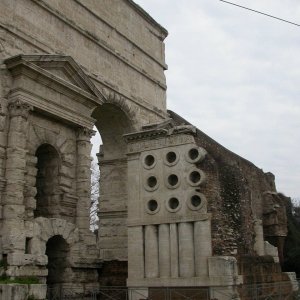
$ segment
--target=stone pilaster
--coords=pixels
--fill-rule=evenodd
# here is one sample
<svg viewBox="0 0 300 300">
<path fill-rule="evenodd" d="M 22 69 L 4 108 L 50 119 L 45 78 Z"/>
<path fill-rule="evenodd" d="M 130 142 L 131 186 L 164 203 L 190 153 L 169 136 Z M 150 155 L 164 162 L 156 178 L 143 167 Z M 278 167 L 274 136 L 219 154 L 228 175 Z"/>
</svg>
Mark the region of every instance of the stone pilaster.
<svg viewBox="0 0 300 300">
<path fill-rule="evenodd" d="M 91 169 L 90 171 L 91 163 L 91 157 L 90 155 L 92 146 L 90 142 L 91 137 L 96 133 L 94 131 L 84 127 L 80 127 L 77 132 L 77 172 L 76 176 L 77 180 L 77 195 L 78 199 L 77 208 L 77 213 L 76 224 L 80 232 L 88 231 L 90 224 L 89 220 L 91 197 L 90 193 L 91 183 Z"/>
<path fill-rule="evenodd" d="M 5 191 L 3 201 L 3 225 L 2 234 L 3 253 L 8 253 L 17 252 L 24 253 L 25 245 L 24 226 L 24 213 L 25 209 L 24 202 L 24 186 L 25 178 L 26 156 L 26 145 L 28 122 L 28 117 L 32 107 L 26 103 L 18 99 L 14 99 L 8 103 L 8 109 L 10 120 L 8 132 L 5 175 L 6 183 Z"/>
<path fill-rule="evenodd" d="M 5 108 L 6 108 L 7 99 L 1 97 L 0 102 L 0 190 L 2 195 L 4 184 L 5 164 L 5 155 L 7 143 L 7 122 L 8 116 Z"/>
</svg>

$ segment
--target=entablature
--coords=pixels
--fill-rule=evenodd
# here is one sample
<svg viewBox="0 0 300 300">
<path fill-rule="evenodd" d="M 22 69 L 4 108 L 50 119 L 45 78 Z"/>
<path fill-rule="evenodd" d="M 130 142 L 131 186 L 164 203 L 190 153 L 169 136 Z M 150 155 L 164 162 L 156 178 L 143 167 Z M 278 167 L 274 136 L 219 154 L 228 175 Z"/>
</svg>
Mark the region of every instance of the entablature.
<svg viewBox="0 0 300 300">
<path fill-rule="evenodd" d="M 74 124 L 86 127 L 92 127 L 95 121 L 91 116 L 93 110 L 105 101 L 105 96 L 98 90 L 90 79 L 73 59 L 69 56 L 51 55 L 18 55 L 5 60 L 5 63 L 13 78 L 13 84 L 9 95 L 9 99 L 19 99 L 33 106 L 35 110 L 55 117 Z"/>
</svg>

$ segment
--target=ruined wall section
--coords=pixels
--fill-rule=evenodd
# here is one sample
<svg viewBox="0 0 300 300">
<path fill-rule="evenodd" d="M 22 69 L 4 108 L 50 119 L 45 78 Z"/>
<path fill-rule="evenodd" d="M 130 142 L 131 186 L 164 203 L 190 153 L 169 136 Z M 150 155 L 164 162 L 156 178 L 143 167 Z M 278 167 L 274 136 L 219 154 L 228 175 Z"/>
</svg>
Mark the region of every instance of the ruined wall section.
<svg viewBox="0 0 300 300">
<path fill-rule="evenodd" d="M 274 214 L 274 207 L 280 205 L 279 201 L 269 201 L 269 206 L 266 202 L 266 195 L 271 194 L 273 198 L 277 193 L 274 181 L 274 176 L 270 173 L 265 173 L 250 162 L 228 150 L 199 130 L 197 130 L 197 134 L 195 138 L 197 144 L 206 149 L 208 153 L 206 161 L 203 163 L 202 168 L 208 178 L 202 191 L 207 195 L 208 201 L 208 212 L 212 212 L 212 235 L 213 251 L 214 255 L 262 255 L 266 254 L 265 249 L 264 240 L 270 240 L 266 236 L 271 226 L 274 237 L 282 236 L 286 236 L 286 223 L 282 218 L 284 219 L 284 212 L 277 208 L 276 218 L 266 223 L 266 215 L 271 209 Z M 171 111 L 170 114 L 177 124 L 189 123 Z"/>
<path fill-rule="evenodd" d="M 116 94 L 131 105 L 139 115 L 140 124 L 152 122 L 165 117 L 166 103 L 166 97 L 165 93 L 166 87 L 164 72 L 166 68 L 163 53 L 163 40 L 166 36 L 167 32 L 135 5 L 127 1 L 80 1 L 75 0 L 66 2 L 62 1 L 48 1 L 22 0 L 14 1 L 2 0 L 0 14 L 1 19 L 0 26 L 0 45 L 1 60 L 17 54 L 31 54 L 35 53 L 71 55 L 91 78 L 100 90 L 104 89 L 108 97 L 111 93 Z M 120 26 L 128 20 L 131 19 L 127 26 Z"/>
</svg>

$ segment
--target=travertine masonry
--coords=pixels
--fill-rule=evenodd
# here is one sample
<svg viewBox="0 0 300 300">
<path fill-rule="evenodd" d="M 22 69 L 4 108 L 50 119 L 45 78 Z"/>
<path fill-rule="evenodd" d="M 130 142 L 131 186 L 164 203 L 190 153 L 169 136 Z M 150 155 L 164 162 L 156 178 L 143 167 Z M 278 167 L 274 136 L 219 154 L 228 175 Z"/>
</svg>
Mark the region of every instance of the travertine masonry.
<svg viewBox="0 0 300 300">
<path fill-rule="evenodd" d="M 229 151 L 174 113 L 166 110 L 166 94 L 164 42 L 168 32 L 131 0 L 0 0 L 0 257 L 1 261 L 0 274 L 16 281 L 29 276 L 38 281 L 38 285 L 0 284 L 0 299 L 11 300 L 33 298 L 42 300 L 53 297 L 56 288 L 72 288 L 81 297 L 89 295 L 101 285 L 128 285 L 131 300 L 151 297 L 155 287 L 208 287 L 211 296 L 220 299 L 237 298 L 242 294 L 243 284 L 285 281 L 289 282 L 294 276 L 281 272 L 284 243 L 287 232 L 287 220 L 285 212 L 285 197 L 277 193 L 273 175 L 262 171 L 249 162 Z M 100 169 L 99 226 L 96 234 L 89 230 L 89 213 L 91 201 L 91 139 L 95 128 L 100 132 L 103 143 L 97 155 Z"/>
</svg>

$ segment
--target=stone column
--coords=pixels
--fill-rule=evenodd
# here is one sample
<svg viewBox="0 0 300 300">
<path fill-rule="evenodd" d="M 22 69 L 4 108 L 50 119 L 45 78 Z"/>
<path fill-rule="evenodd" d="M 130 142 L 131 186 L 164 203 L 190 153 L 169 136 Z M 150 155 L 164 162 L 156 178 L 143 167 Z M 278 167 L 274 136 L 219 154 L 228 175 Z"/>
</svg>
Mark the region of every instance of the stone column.
<svg viewBox="0 0 300 300">
<path fill-rule="evenodd" d="M 159 276 L 158 255 L 158 244 L 157 227 L 154 225 L 149 225 L 145 226 L 145 272 L 146 278 L 156 278 Z"/>
<path fill-rule="evenodd" d="M 128 227 L 128 277 L 129 281 L 137 278 L 138 279 L 144 278 L 144 245 L 143 226 L 137 226 L 135 227 Z"/>
<path fill-rule="evenodd" d="M 195 222 L 194 225 L 194 232 L 195 254 L 195 270 L 196 276 L 207 275 L 208 275 L 208 257 L 212 257 L 212 252 L 211 229 L 211 225 L 210 220 L 206 220 L 204 221 Z"/>
<path fill-rule="evenodd" d="M 7 121 L 8 117 L 7 113 L 5 109 L 7 101 L 7 99 L 1 98 L 0 99 L 0 191 L 1 193 L 0 198 L 2 195 L 3 189 L 5 185 L 5 177 L 4 179 L 5 173 L 5 158 L 6 154 L 7 138 Z"/>
<path fill-rule="evenodd" d="M 10 119 L 8 134 L 6 167 L 5 172 L 6 185 L 3 203 L 3 237 L 2 235 L 3 249 L 3 253 L 24 253 L 25 247 L 24 224 L 24 215 L 25 211 L 24 198 L 25 168 L 26 168 L 26 147 L 29 111 L 33 110 L 31 106 L 17 99 L 9 101 L 8 108 Z"/>
<path fill-rule="evenodd" d="M 170 277 L 170 231 L 169 224 L 162 224 L 160 225 L 159 226 L 159 271 L 160 277 Z"/>
<path fill-rule="evenodd" d="M 77 186 L 77 195 L 78 199 L 76 215 L 76 224 L 79 229 L 80 233 L 85 232 L 89 230 L 90 222 L 90 209 L 91 197 L 90 193 L 91 187 L 91 150 L 92 146 L 90 142 L 91 137 L 96 133 L 92 130 L 88 129 L 89 128 L 80 127 L 77 132 L 77 168 L 76 172 Z"/>
<path fill-rule="evenodd" d="M 194 277 L 194 252 L 193 229 L 193 224 L 191 223 L 180 223 L 178 224 L 179 246 L 179 273 L 180 277 L 182 277 L 189 278 Z"/>
<path fill-rule="evenodd" d="M 257 219 L 254 220 L 254 224 L 255 240 L 254 249 L 259 256 L 261 256 L 265 255 L 264 246 L 264 238 L 262 220 L 258 219 Z"/>
<path fill-rule="evenodd" d="M 179 276 L 179 269 L 178 250 L 178 238 L 177 225 L 176 223 L 174 224 L 170 224 L 170 253 L 171 273 L 171 277 L 176 278 Z"/>
</svg>

